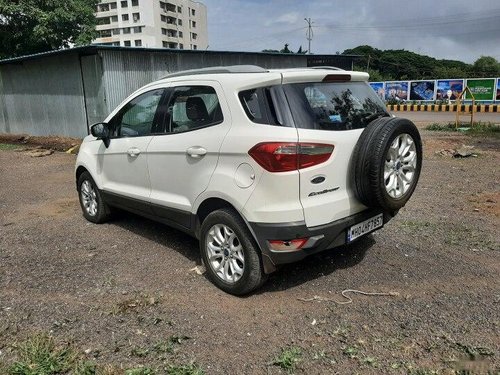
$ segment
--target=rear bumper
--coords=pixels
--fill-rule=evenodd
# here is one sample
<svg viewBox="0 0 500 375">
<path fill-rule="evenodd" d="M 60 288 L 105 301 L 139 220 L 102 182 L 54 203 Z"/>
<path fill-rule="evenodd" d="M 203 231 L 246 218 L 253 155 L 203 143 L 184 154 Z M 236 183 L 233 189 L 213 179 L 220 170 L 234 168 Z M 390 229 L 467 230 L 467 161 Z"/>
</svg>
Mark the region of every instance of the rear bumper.
<svg viewBox="0 0 500 375">
<path fill-rule="evenodd" d="M 270 273 L 275 271 L 277 265 L 295 262 L 300 260 L 310 255 L 346 244 L 347 240 L 347 228 L 382 213 L 384 224 L 393 218 L 396 213 L 386 212 L 380 209 L 369 209 L 347 217 L 324 225 L 308 228 L 304 222 L 278 223 L 256 223 L 250 222 L 249 224 L 258 243 L 263 255 L 264 271 Z M 268 244 L 268 240 L 289 240 L 308 237 L 309 238 L 313 237 L 313 246 L 295 251 L 285 252 L 279 252 L 270 250 Z"/>
</svg>

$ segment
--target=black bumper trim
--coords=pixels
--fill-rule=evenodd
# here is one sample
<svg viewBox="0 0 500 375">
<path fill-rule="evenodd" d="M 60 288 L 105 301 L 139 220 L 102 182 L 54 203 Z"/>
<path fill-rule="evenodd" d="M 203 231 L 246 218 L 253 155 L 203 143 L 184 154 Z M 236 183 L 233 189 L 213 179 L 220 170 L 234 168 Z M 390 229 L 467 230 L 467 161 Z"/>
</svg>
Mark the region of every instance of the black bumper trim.
<svg viewBox="0 0 500 375">
<path fill-rule="evenodd" d="M 278 223 L 259 223 L 251 222 L 249 223 L 258 243 L 264 257 L 264 269 L 266 273 L 270 273 L 276 270 L 276 265 L 295 262 L 315 253 L 340 246 L 346 244 L 347 236 L 346 230 L 351 226 L 361 222 L 382 213 L 384 216 L 384 225 L 395 216 L 396 212 L 387 212 L 380 209 L 368 209 L 359 213 L 324 225 L 308 228 L 304 222 Z M 271 251 L 268 246 L 267 241 L 272 239 L 281 240 L 287 240 L 317 236 L 321 235 L 325 236 L 313 247 L 291 252 L 279 252 Z"/>
</svg>

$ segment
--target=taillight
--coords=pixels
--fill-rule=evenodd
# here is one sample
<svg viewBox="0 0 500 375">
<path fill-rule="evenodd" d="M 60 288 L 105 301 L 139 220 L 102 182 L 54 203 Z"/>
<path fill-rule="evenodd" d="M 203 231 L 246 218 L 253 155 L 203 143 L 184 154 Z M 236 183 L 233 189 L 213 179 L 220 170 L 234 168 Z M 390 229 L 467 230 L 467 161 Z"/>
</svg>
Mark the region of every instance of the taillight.
<svg viewBox="0 0 500 375">
<path fill-rule="evenodd" d="M 249 151 L 249 155 L 261 166 L 268 171 L 273 172 L 284 172 L 296 170 L 309 167 L 320 164 L 327 161 L 330 157 L 334 149 L 334 145 L 315 143 L 301 143 L 293 142 L 289 143 L 281 142 L 267 142 L 260 143 L 255 146 Z"/>
<path fill-rule="evenodd" d="M 286 241 L 280 240 L 269 240 L 268 243 L 271 250 L 278 251 L 294 251 L 299 250 L 307 243 L 308 239 L 309 238 L 301 238 L 299 239 L 294 239 Z"/>
</svg>

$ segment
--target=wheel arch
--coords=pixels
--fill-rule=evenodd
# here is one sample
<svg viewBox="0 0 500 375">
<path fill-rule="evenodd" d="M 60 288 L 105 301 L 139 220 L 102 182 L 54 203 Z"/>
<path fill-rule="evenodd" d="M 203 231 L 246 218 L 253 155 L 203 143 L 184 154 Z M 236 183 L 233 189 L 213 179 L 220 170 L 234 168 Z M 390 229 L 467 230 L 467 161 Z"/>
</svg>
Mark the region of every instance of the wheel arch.
<svg viewBox="0 0 500 375">
<path fill-rule="evenodd" d="M 195 237 L 200 241 L 200 231 L 202 222 L 210 213 L 223 208 L 228 208 L 234 210 L 241 218 L 251 234 L 260 253 L 263 262 L 264 270 L 266 274 L 274 272 L 276 267 L 260 246 L 260 243 L 255 233 L 247 220 L 235 206 L 227 200 L 219 197 L 211 197 L 204 199 L 198 207 L 195 214 L 193 216 L 194 221 L 193 225 Z"/>
<path fill-rule="evenodd" d="M 78 184 L 78 180 L 82 173 L 83 174 L 84 172 L 88 172 L 90 173 L 87 168 L 86 168 L 82 165 L 81 165 L 77 167 L 75 173 L 75 183 Z M 78 189 L 78 186 L 77 187 Z"/>
</svg>

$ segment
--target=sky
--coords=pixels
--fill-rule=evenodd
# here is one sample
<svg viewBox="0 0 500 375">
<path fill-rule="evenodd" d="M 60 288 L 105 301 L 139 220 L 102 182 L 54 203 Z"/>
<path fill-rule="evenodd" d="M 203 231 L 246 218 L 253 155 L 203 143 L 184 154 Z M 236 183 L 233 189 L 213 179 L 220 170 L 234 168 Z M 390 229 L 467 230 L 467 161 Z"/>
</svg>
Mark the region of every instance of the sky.
<svg viewBox="0 0 500 375">
<path fill-rule="evenodd" d="M 307 28 L 306 17 L 313 21 L 313 36 L 311 52 L 315 54 L 334 54 L 361 45 L 369 45 L 381 49 L 403 49 L 434 57 L 465 61 L 471 63 L 481 56 L 488 55 L 500 60 L 500 0 L 398 0 L 266 0 L 200 0 L 208 7 L 209 50 L 259 51 L 266 49 L 281 50 L 286 42 L 294 52 L 301 46 L 306 50 L 308 43 L 306 37 Z"/>
</svg>

